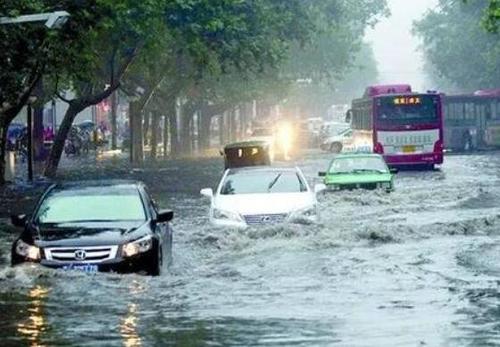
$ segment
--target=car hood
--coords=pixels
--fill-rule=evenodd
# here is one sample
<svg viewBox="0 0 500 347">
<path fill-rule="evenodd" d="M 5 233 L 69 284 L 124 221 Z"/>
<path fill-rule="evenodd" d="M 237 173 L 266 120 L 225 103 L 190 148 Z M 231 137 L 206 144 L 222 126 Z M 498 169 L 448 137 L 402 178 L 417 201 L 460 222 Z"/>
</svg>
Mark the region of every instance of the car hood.
<svg viewBox="0 0 500 347">
<path fill-rule="evenodd" d="M 297 210 L 309 207 L 316 203 L 315 195 L 309 192 L 304 193 L 280 193 L 258 194 L 218 195 L 214 201 L 214 207 L 220 209 L 239 213 L 241 215 L 272 214 L 287 214 Z"/>
<path fill-rule="evenodd" d="M 131 239 L 135 239 L 147 226 L 146 222 L 122 222 L 118 223 L 89 223 L 85 225 L 78 224 L 61 224 L 53 226 L 43 226 L 38 228 L 38 233 L 39 237 L 37 243 L 40 247 L 57 246 L 63 247 L 68 246 L 85 246 L 114 245 L 121 244 Z"/>
<path fill-rule="evenodd" d="M 390 182 L 392 179 L 392 174 L 388 173 L 367 173 L 365 174 L 344 174 L 332 175 L 330 174 L 325 177 L 324 183 L 328 185 L 337 184 L 348 184 L 369 183 L 373 183 Z"/>
</svg>

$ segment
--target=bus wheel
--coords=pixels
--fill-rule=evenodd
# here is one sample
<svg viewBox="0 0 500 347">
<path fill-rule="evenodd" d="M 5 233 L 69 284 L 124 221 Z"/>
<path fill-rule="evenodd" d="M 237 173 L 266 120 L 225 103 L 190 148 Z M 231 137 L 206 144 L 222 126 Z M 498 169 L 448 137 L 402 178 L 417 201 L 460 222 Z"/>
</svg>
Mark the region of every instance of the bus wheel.
<svg viewBox="0 0 500 347">
<path fill-rule="evenodd" d="M 333 143 L 332 143 L 330 147 L 330 151 L 334 153 L 340 153 L 342 150 L 342 144 L 337 142 Z"/>
</svg>

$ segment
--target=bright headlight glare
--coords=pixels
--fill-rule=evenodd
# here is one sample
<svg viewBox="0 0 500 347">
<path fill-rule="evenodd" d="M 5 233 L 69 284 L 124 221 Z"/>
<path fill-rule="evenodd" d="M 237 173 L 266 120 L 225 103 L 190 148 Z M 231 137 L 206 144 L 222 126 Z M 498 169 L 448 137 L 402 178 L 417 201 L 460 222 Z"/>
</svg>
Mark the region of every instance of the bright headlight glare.
<svg viewBox="0 0 500 347">
<path fill-rule="evenodd" d="M 19 239 L 16 245 L 16 252 L 17 254 L 32 260 L 39 260 L 40 258 L 40 250 L 37 246 L 30 245 Z"/>
<path fill-rule="evenodd" d="M 215 208 L 213 211 L 213 217 L 214 219 L 225 220 L 238 221 L 242 221 L 241 217 L 238 213 L 230 211 L 223 210 Z"/>
<path fill-rule="evenodd" d="M 126 244 L 122 247 L 122 255 L 125 257 L 129 257 L 142 253 L 146 252 L 152 248 L 153 242 L 153 241 L 151 236 L 147 236 L 132 242 L 130 242 Z"/>
</svg>

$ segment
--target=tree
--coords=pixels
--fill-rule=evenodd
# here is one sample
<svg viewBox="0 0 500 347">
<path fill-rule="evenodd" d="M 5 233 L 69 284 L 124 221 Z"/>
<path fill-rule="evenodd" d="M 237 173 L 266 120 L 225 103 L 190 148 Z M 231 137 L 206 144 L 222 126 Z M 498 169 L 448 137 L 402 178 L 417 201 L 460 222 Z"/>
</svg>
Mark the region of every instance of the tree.
<svg viewBox="0 0 500 347">
<path fill-rule="evenodd" d="M 61 30 L 48 30 L 42 25 L 28 23 L 20 25 L 0 25 L 0 184 L 4 183 L 5 164 L 4 160 L 7 128 L 11 122 L 26 104 L 35 88 L 44 75 L 53 73 L 63 66 L 75 66 L 76 61 L 82 62 L 82 50 L 84 46 L 84 39 L 87 35 L 101 19 L 100 6 L 96 0 L 83 0 L 79 1 L 61 0 L 4 0 L 0 6 L 0 16 L 9 16 L 14 17 L 19 15 L 43 12 L 50 12 L 63 9 L 71 13 L 71 19 Z"/>
<path fill-rule="evenodd" d="M 441 81 L 450 81 L 446 84 L 456 85 L 461 90 L 474 90 L 484 88 L 497 88 L 500 77 L 500 65 L 498 59 L 498 52 L 500 52 L 500 43 L 497 36 L 486 32 L 482 24 L 482 19 L 489 2 L 488 0 L 481 0 L 465 2 L 450 0 L 441 0 L 437 8 L 428 12 L 424 18 L 415 24 L 413 31 L 423 39 L 422 50 L 425 56 L 429 73 L 436 74 Z"/>
</svg>

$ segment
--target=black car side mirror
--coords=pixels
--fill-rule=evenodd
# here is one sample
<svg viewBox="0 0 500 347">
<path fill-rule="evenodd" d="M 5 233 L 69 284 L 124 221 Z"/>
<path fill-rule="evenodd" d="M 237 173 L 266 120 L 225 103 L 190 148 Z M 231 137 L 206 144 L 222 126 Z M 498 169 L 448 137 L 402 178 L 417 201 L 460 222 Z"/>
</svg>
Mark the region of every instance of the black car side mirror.
<svg viewBox="0 0 500 347">
<path fill-rule="evenodd" d="M 319 172 L 318 175 L 320 177 L 326 177 L 327 173 L 325 172 Z"/>
<path fill-rule="evenodd" d="M 171 210 L 160 210 L 157 217 L 157 222 L 159 223 L 163 223 L 170 222 L 174 217 L 174 212 Z"/>
<path fill-rule="evenodd" d="M 390 172 L 391 174 L 395 174 L 399 173 L 399 169 L 397 168 L 390 168 Z"/>
<path fill-rule="evenodd" d="M 25 214 L 21 214 L 19 215 L 12 215 L 11 218 L 11 223 L 16 227 L 23 227 L 26 225 L 27 217 Z"/>
</svg>

